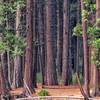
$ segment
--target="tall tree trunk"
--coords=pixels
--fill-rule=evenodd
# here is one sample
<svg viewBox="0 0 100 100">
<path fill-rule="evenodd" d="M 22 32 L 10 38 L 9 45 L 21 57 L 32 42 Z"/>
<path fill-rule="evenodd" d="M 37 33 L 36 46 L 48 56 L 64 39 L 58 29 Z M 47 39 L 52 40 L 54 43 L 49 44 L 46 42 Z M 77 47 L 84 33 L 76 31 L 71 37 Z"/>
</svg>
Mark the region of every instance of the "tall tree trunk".
<svg viewBox="0 0 100 100">
<path fill-rule="evenodd" d="M 6 96 L 6 95 L 10 89 L 10 86 L 8 78 L 8 71 L 7 58 L 7 52 L 5 51 L 1 52 L 0 53 L 0 88 L 1 92 L 0 90 L 1 94 L 0 96 L 2 95 L 2 96 Z M 0 4 L 4 3 L 4 1 L 2 0 L 0 0 Z M 0 41 L 2 41 L 2 35 L 0 38 Z M 3 22 L 1 25 L 2 27 Z M 1 96 L 0 98 L 1 99 L 2 99 Z M 4 33 L 0 33 L 1 34 L 2 34 Z"/>
<path fill-rule="evenodd" d="M 62 12 L 63 1 L 61 0 L 57 0 L 57 59 L 56 62 L 58 71 L 57 69 L 58 73 L 58 75 L 62 76 L 61 75 L 62 69 L 62 47 L 63 39 L 62 41 L 63 37 L 63 10 Z"/>
<path fill-rule="evenodd" d="M 76 60 L 76 72 L 80 73 L 78 72 L 80 72 L 79 63 L 80 50 L 80 44 L 81 40 L 79 36 L 77 36 L 77 47 Z M 77 23 L 80 23 L 80 17 L 81 19 L 80 13 L 81 9 L 80 8 L 80 0 L 77 0 L 77 5 L 78 3 L 77 10 Z"/>
<path fill-rule="evenodd" d="M 26 19 L 27 17 L 26 21 L 27 21 L 26 25 L 27 29 L 27 44 L 25 58 L 25 65 L 24 80 L 25 82 L 24 83 L 26 83 L 26 84 L 30 90 L 32 92 L 33 92 L 33 88 L 32 77 L 32 70 L 33 56 L 33 0 L 27 0 L 27 12 Z M 25 90 L 26 88 L 25 84 L 24 85 Z"/>
<path fill-rule="evenodd" d="M 37 10 L 37 0 L 34 0 L 33 9 L 33 39 L 34 43 L 33 48 L 33 61 L 32 74 L 32 78 L 33 86 L 36 87 L 36 81 L 37 67 L 37 55 L 38 57 L 37 52 L 38 54 L 37 50 L 38 52 L 37 41 L 37 30 L 38 32 L 37 27 L 37 19 L 38 21 L 37 15 L 38 11 Z"/>
<path fill-rule="evenodd" d="M 96 96 L 96 95 L 98 91 L 98 85 L 97 78 L 98 80 L 97 75 L 97 65 L 95 63 L 96 56 L 97 54 L 96 55 L 97 51 L 93 44 L 91 44 L 90 49 L 90 55 L 89 55 L 91 63 L 90 61 L 90 65 L 91 70 L 90 79 L 90 84 L 92 92 L 91 96 L 92 94 L 92 96 Z M 94 25 L 96 21 L 96 17 L 94 13 L 91 13 L 91 20 L 90 21 L 92 25 Z M 92 42 L 94 40 L 94 36 L 92 34 L 91 39 Z M 93 0 L 92 1 L 93 3 Z"/>
<path fill-rule="evenodd" d="M 12 84 L 14 89 L 15 88 L 22 86 L 23 79 L 22 78 L 22 69 L 21 60 L 21 56 L 17 55 L 16 55 L 14 59 L 14 71 L 13 84 Z M 20 30 L 19 32 L 20 28 L 20 25 L 21 21 L 20 23 L 21 19 L 20 21 L 21 17 L 21 13 L 20 6 L 18 3 L 16 13 L 16 37 L 20 37 Z M 15 47 L 16 49 L 19 47 Z"/>
<path fill-rule="evenodd" d="M 87 34 L 87 19 L 86 21 L 85 17 L 82 18 L 82 22 L 83 36 L 83 43 L 84 57 L 84 90 L 87 96 L 89 96 L 89 54 L 87 53 L 89 53 L 88 49 L 88 45 Z M 83 0 L 81 0 L 81 10 L 82 12 L 85 8 L 85 5 Z"/>
<path fill-rule="evenodd" d="M 7 92 L 6 84 L 5 84 L 4 74 L 3 73 L 2 65 L 0 64 L 0 100 L 2 100 L 2 96 L 5 96 Z M 0 61 L 1 62 L 1 60 Z M 0 58 L 1 59 L 1 58 Z"/>
<path fill-rule="evenodd" d="M 6 84 L 6 89 L 10 90 L 10 85 L 8 79 L 8 67 L 7 63 L 8 65 L 7 60 L 7 53 L 5 52 L 1 54 L 1 61 L 3 74 L 5 84 L 4 82 L 5 86 Z"/>
<path fill-rule="evenodd" d="M 45 62 L 46 64 L 45 59 L 45 18 L 44 20 L 45 16 L 45 12 L 44 14 L 45 8 L 45 4 L 44 6 L 45 0 L 41 1 L 42 0 L 39 0 L 40 5 L 39 8 L 40 6 L 39 11 L 39 41 L 40 47 L 39 45 L 40 57 L 41 68 L 42 74 L 42 81 L 43 79 L 42 84 L 45 84 L 44 78 L 45 80 L 44 76 L 45 78 Z"/>
<path fill-rule="evenodd" d="M 64 0 L 64 8 L 63 12 L 64 16 L 63 19 L 64 17 L 63 22 L 63 51 L 62 64 L 62 80 L 63 84 L 62 82 L 63 85 L 68 85 L 68 73 L 69 61 L 68 63 L 69 59 L 68 61 L 69 57 L 69 38 L 68 40 L 69 36 L 69 0 Z"/>
<path fill-rule="evenodd" d="M 94 62 L 92 61 L 91 64 L 91 80 L 92 92 L 92 96 L 100 95 L 99 84 L 100 84 L 99 81 L 99 76 L 100 72 L 99 74 L 99 68 L 98 70 L 96 63 L 95 65 L 95 60 Z M 98 59 L 97 58 L 98 53 L 99 53 L 98 49 L 93 46 L 90 48 L 92 48 L 91 51 L 91 56 L 92 60 L 94 60 Z M 96 0 L 96 21 L 99 17 L 100 19 L 100 7 L 99 4 L 100 6 L 100 1 L 98 0 Z M 99 28 L 100 27 L 100 23 L 98 21 L 97 23 L 97 27 Z M 93 17 L 92 22 L 94 25 L 93 20 L 95 20 L 95 17 Z M 94 39 L 93 35 L 92 38 L 93 39 Z"/>
<path fill-rule="evenodd" d="M 96 19 L 97 21 L 100 17 L 100 0 L 96 0 Z M 97 78 L 96 76 L 97 80 L 98 90 L 99 96 L 100 94 L 100 86 L 99 88 L 100 82 L 99 80 L 100 76 L 100 69 L 97 69 Z M 99 61 L 100 57 L 99 59 L 100 55 L 99 57 L 100 52 L 99 54 L 100 49 L 97 50 L 98 56 L 97 60 L 98 59 Z M 98 23 L 97 26 L 99 29 L 100 27 L 100 22 L 96 22 Z M 99 36 L 98 38 L 100 38 Z"/>
<path fill-rule="evenodd" d="M 54 31 L 55 26 L 54 22 L 53 22 L 55 18 L 55 16 L 53 16 L 53 14 L 55 11 L 55 0 L 49 0 L 47 1 L 46 10 L 46 43 L 47 57 L 47 62 L 46 67 L 47 65 L 46 70 L 46 79 L 47 77 L 46 84 L 49 85 L 53 85 L 57 84 L 57 78 L 56 71 L 56 67 L 54 55 L 54 51 L 53 42 L 52 35 L 56 34 L 55 33 L 55 29 Z"/>
</svg>

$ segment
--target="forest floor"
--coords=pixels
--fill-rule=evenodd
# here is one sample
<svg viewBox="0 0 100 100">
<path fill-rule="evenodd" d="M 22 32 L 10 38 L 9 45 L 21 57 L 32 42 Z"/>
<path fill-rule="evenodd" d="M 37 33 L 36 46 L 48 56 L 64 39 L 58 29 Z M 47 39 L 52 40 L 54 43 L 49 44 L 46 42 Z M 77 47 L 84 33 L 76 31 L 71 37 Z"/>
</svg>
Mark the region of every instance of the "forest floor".
<svg viewBox="0 0 100 100">
<path fill-rule="evenodd" d="M 50 96 L 82 96 L 80 90 L 78 86 L 42 86 L 44 87 L 42 88 L 41 84 L 40 86 L 39 84 L 37 88 L 35 88 L 36 93 L 32 94 L 35 96 L 38 96 L 38 94 L 42 89 L 44 89 L 47 90 Z M 23 92 L 23 88 L 19 88 L 14 90 L 13 91 L 12 89 L 11 94 L 16 95 L 21 94 Z"/>
<path fill-rule="evenodd" d="M 46 89 L 49 93 L 50 96 L 69 96 L 73 97 L 71 96 L 76 97 L 83 97 L 78 86 L 45 86 L 42 88 L 41 84 L 40 86 L 39 84 L 37 88 L 35 88 L 36 93 L 33 94 L 33 96 L 38 96 L 38 93 L 43 89 Z M 23 88 L 19 88 L 10 92 L 14 95 L 18 95 L 19 93 L 19 95 L 23 92 Z M 100 100 L 100 97 L 95 97 L 97 98 L 92 100 Z"/>
</svg>

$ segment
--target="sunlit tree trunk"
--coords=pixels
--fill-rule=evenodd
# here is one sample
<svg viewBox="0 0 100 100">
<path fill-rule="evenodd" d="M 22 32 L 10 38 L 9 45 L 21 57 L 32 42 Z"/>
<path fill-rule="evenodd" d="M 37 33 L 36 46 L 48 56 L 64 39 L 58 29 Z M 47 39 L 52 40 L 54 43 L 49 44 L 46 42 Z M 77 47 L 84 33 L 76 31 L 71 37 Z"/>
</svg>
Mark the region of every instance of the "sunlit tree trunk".
<svg viewBox="0 0 100 100">
<path fill-rule="evenodd" d="M 89 96 L 89 55 L 88 52 L 89 54 L 88 47 L 88 42 L 87 38 L 88 40 L 87 35 L 87 21 L 83 15 L 82 22 L 83 36 L 83 45 L 84 59 L 84 90 L 86 95 Z M 81 0 L 81 10 L 83 13 L 84 8 L 85 10 L 85 5 L 83 0 Z"/>
</svg>

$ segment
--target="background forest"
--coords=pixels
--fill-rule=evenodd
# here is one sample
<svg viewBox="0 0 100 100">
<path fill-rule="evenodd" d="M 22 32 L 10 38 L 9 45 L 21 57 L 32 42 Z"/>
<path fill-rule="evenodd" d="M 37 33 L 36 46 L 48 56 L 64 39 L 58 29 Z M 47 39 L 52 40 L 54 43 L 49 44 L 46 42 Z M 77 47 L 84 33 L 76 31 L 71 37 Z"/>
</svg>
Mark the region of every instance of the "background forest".
<svg viewBox="0 0 100 100">
<path fill-rule="evenodd" d="M 82 90 L 86 100 L 88 100 L 88 97 L 93 96 L 100 95 L 100 65 L 100 0 L 0 0 L 0 90 L 1 100 L 4 100 L 1 98 L 9 98 L 11 90 L 18 88 L 23 87 L 25 91 L 23 94 L 27 95 L 35 91 L 36 86 L 37 88 L 37 83 L 41 83 L 43 86 L 60 85 L 64 86 L 73 85 L 79 85 Z M 80 86 L 84 86 L 84 90 L 82 87 Z M 93 91 L 90 93 L 90 89 Z"/>
</svg>

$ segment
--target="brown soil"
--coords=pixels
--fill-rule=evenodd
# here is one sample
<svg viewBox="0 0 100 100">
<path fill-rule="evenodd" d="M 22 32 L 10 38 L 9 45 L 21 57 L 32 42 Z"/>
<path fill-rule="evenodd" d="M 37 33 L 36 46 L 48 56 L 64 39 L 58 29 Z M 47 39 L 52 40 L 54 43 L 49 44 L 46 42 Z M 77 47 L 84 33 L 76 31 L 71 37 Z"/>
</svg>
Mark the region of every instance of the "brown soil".
<svg viewBox="0 0 100 100">
<path fill-rule="evenodd" d="M 80 96 L 78 95 L 82 96 L 79 88 L 77 87 L 79 86 L 43 86 L 43 87 L 42 89 L 42 86 L 39 85 L 38 88 L 35 89 L 36 93 L 32 95 L 34 95 L 37 96 L 39 92 L 43 89 L 44 89 L 45 89 L 49 92 L 50 96 L 78 96 L 76 95 Z M 11 93 L 13 95 L 19 95 L 23 93 L 23 88 L 17 88 L 19 89 L 12 90 Z"/>
<path fill-rule="evenodd" d="M 38 88 L 35 88 L 36 93 L 33 93 L 33 96 L 38 96 L 38 94 L 42 89 L 46 89 L 48 91 L 50 96 L 75 96 L 75 97 L 82 97 L 82 95 L 78 86 L 41 86 L 41 85 L 38 85 Z M 19 88 L 12 91 L 11 92 L 12 95 L 19 95 L 22 94 L 24 90 L 23 90 L 23 88 Z M 100 97 L 99 98 L 97 97 L 98 99 L 96 99 L 96 100 L 100 100 Z M 43 88 L 42 88 L 43 87 Z M 95 99 L 94 100 L 95 100 Z"/>
</svg>

